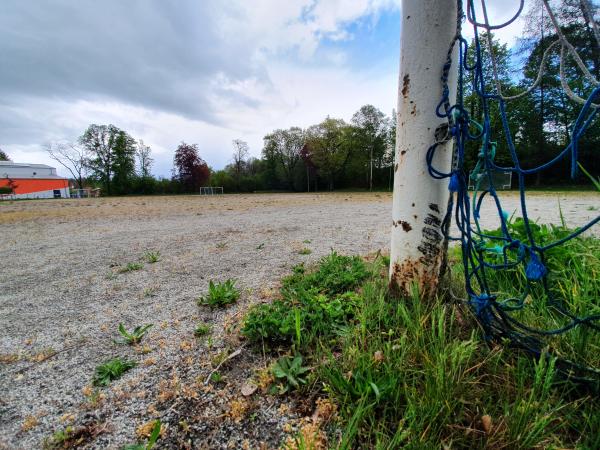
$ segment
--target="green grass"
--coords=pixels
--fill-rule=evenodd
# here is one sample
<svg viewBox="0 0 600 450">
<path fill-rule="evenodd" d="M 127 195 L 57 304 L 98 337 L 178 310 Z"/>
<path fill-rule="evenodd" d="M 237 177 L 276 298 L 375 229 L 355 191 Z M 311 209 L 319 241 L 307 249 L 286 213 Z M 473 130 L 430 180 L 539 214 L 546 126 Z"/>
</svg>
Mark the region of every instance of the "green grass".
<svg viewBox="0 0 600 450">
<path fill-rule="evenodd" d="M 137 326 L 130 332 L 127 331 L 122 323 L 120 323 L 118 329 L 118 330 L 122 337 L 122 341 L 115 341 L 118 343 L 123 343 L 129 345 L 135 345 L 139 343 L 147 333 L 149 329 L 153 326 L 153 324 L 149 324 L 141 326 Z"/>
<path fill-rule="evenodd" d="M 308 248 L 303 248 L 297 252 L 299 253 L 297 254 L 304 255 L 308 255 L 312 253 L 312 252 L 313 251 Z"/>
<path fill-rule="evenodd" d="M 117 357 L 106 362 L 96 367 L 93 379 L 93 384 L 96 386 L 107 386 L 114 380 L 118 379 L 126 372 L 136 366 L 136 362 L 125 360 L 119 357 Z"/>
<path fill-rule="evenodd" d="M 147 263 L 152 264 L 157 262 L 160 261 L 160 252 L 156 251 L 148 251 L 144 253 L 143 257 Z"/>
<path fill-rule="evenodd" d="M 589 237 L 577 237 L 545 252 L 545 264 L 548 270 L 547 282 L 552 299 L 561 303 L 563 308 L 580 317 L 600 314 L 600 239 Z M 525 276 L 524 263 L 511 268 L 499 270 L 487 269 L 489 289 L 497 295 L 499 301 L 517 297 L 523 301 L 524 307 L 511 313 L 512 316 L 528 326 L 545 330 L 558 329 L 568 324 L 571 320 L 552 307 L 550 299 L 545 295 L 542 281 L 528 281 Z M 600 333 L 584 326 L 578 326 L 569 331 L 546 339 L 554 354 L 580 364 L 600 369 Z M 551 225 L 530 223 L 530 227 L 537 244 L 544 245 L 562 239 L 574 231 L 563 225 Z M 528 242 L 523 220 L 518 218 L 507 223 L 512 238 Z M 455 248 L 451 253 L 450 259 L 455 278 L 461 283 L 464 278 L 460 257 L 460 248 Z M 498 241 L 487 243 L 486 262 L 500 265 L 503 261 L 502 253 L 493 250 Z M 517 261 L 520 253 L 516 249 L 506 251 L 509 263 Z M 487 230 L 486 235 L 501 236 L 500 230 Z"/>
<path fill-rule="evenodd" d="M 205 296 L 201 296 L 198 300 L 198 305 L 207 305 L 211 307 L 223 307 L 236 302 L 239 298 L 241 293 L 235 286 L 236 281 L 232 279 L 229 279 L 224 282 L 215 283 L 212 281 L 209 282 L 209 288 L 208 292 Z"/>
<path fill-rule="evenodd" d="M 212 329 L 210 325 L 202 323 L 201 323 L 196 326 L 196 327 L 194 331 L 194 335 L 197 337 L 201 337 L 211 333 Z"/>
<path fill-rule="evenodd" d="M 242 332 L 250 341 L 264 343 L 271 346 L 283 343 L 294 344 L 299 350 L 312 345 L 319 339 L 324 339 L 335 336 L 340 329 L 345 327 L 353 320 L 356 305 L 361 299 L 353 291 L 368 275 L 367 269 L 363 261 L 357 257 L 341 256 L 334 252 L 320 260 L 319 267 L 317 271 L 306 271 L 303 264 L 296 266 L 291 275 L 283 279 L 279 298 L 269 304 L 258 305 L 251 310 L 244 322 Z"/>
<path fill-rule="evenodd" d="M 135 271 L 143 269 L 144 265 L 141 263 L 136 263 L 131 262 L 126 265 L 118 269 L 118 273 L 126 273 L 128 272 Z"/>
<path fill-rule="evenodd" d="M 388 291 L 387 260 L 381 257 L 370 263 L 333 254 L 322 260 L 314 270 L 299 267 L 288 277 L 283 280 L 280 297 L 271 304 L 255 306 L 246 318 L 243 332 L 261 351 L 265 343 L 304 356 L 301 364 L 315 368 L 306 377 L 306 384 L 298 382 L 299 394 L 305 398 L 314 393 L 331 399 L 338 407 L 337 420 L 328 428 L 331 448 L 415 449 L 466 448 L 472 449 L 495 448 L 525 449 L 530 448 L 600 448 L 600 402 L 597 397 L 557 377 L 553 358 L 543 358 L 538 362 L 508 347 L 486 344 L 469 311 L 461 305 L 451 304 L 440 298 L 425 302 L 415 293 L 409 298 L 396 298 Z M 492 422 L 486 432 L 483 417 Z"/>
</svg>

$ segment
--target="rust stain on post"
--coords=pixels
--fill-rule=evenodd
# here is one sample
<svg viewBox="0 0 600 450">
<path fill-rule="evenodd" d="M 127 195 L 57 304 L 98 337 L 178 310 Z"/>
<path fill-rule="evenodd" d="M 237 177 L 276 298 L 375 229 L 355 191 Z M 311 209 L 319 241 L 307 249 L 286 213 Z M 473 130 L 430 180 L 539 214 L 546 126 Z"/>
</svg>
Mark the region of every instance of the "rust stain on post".
<svg viewBox="0 0 600 450">
<path fill-rule="evenodd" d="M 409 74 L 405 74 L 405 75 L 403 78 L 403 84 L 402 95 L 406 98 L 408 94 L 409 90 L 410 83 L 410 79 Z"/>
</svg>

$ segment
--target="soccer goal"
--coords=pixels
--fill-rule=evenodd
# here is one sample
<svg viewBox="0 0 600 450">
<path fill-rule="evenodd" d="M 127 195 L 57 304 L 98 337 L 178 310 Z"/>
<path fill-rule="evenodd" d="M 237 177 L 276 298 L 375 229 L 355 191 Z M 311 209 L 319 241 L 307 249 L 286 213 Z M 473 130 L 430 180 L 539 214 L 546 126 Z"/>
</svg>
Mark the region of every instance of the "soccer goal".
<svg viewBox="0 0 600 450">
<path fill-rule="evenodd" d="M 200 195 L 212 195 L 223 194 L 223 187 L 215 187 L 209 186 L 207 187 L 200 187 Z"/>
<path fill-rule="evenodd" d="M 507 190 L 511 189 L 512 177 L 512 171 L 493 171 L 489 177 L 486 173 L 471 171 L 469 177 L 468 190 L 489 190 L 492 186 L 496 190 Z M 491 184 L 490 181 L 490 176 L 491 178 Z"/>
</svg>

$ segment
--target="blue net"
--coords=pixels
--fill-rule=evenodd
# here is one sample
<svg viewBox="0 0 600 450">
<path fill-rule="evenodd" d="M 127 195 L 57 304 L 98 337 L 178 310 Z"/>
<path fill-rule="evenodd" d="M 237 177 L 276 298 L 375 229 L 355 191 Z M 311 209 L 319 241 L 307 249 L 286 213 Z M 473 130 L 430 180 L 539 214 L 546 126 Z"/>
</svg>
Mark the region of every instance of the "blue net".
<svg viewBox="0 0 600 450">
<path fill-rule="evenodd" d="M 560 153 L 537 167 L 524 169 L 519 159 L 507 117 L 507 103 L 498 86 L 495 93 L 486 88 L 482 44 L 482 30 L 489 36 L 491 30 L 507 25 L 516 19 L 523 7 L 522 1 L 516 15 L 507 23 L 497 26 L 489 25 L 484 5 L 485 23 L 477 22 L 476 11 L 472 1 L 467 1 L 467 16 L 475 31 L 471 47 L 462 34 L 463 11 L 462 1 L 458 0 L 457 32 L 443 68 L 443 96 L 436 110 L 438 117 L 447 119 L 449 135 L 454 141 L 454 160 L 450 172 L 433 166 L 434 156 L 442 142 L 437 142 L 428 149 L 427 160 L 430 175 L 437 179 L 448 179 L 451 196 L 443 228 L 446 238 L 460 242 L 468 302 L 482 327 L 487 339 L 510 344 L 538 357 L 552 355 L 557 357 L 557 367 L 571 379 L 585 381 L 599 387 L 600 371 L 572 355 L 566 356 L 557 350 L 555 340 L 573 332 L 583 333 L 597 345 L 600 328 L 600 308 L 596 297 L 595 303 L 576 308 L 560 294 L 550 261 L 552 253 L 560 247 L 564 247 L 600 221 L 600 215 L 579 228 L 571 230 L 563 226 L 540 225 L 528 218 L 526 176 L 541 172 L 566 159 L 570 160 L 571 177 L 577 174 L 579 140 L 596 118 L 600 101 L 600 87 L 596 84 L 582 104 L 579 114 L 571 128 L 570 141 Z M 510 172 L 518 185 L 520 209 L 520 217 L 514 220 L 506 213 L 494 182 L 496 174 Z M 502 126 L 502 138 L 511 161 L 510 165 L 498 165 L 495 160 L 498 136 L 493 136 L 490 111 L 493 105 L 499 113 Z M 470 87 L 477 95 L 483 110 L 482 124 L 473 122 L 464 103 L 467 79 L 474 83 Z M 469 171 L 465 163 L 466 145 L 476 141 L 480 148 L 474 173 L 477 180 L 474 191 L 468 192 Z M 493 203 L 500 227 L 494 231 L 485 230 L 480 222 L 484 200 Z M 457 99 L 455 105 L 450 102 L 448 78 L 453 63 L 458 65 Z M 503 276 L 512 278 L 513 292 L 497 292 L 498 284 L 494 281 Z M 450 222 L 453 217 L 459 232 L 458 236 L 450 236 Z M 548 321 L 526 320 L 533 315 L 550 317 Z M 458 46 L 458 61 L 451 61 L 455 46 Z M 564 48 L 568 43 L 559 41 Z"/>
</svg>

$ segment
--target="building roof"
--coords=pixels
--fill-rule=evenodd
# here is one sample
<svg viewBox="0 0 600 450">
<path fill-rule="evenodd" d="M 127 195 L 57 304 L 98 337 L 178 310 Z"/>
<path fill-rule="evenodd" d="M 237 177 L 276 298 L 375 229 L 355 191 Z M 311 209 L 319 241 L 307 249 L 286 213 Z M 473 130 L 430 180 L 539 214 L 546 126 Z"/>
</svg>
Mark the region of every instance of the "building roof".
<svg viewBox="0 0 600 450">
<path fill-rule="evenodd" d="M 0 161 L 0 166 L 22 167 L 40 168 L 53 169 L 54 169 L 54 167 L 43 164 L 18 163 L 17 163 L 10 161 Z"/>
</svg>

